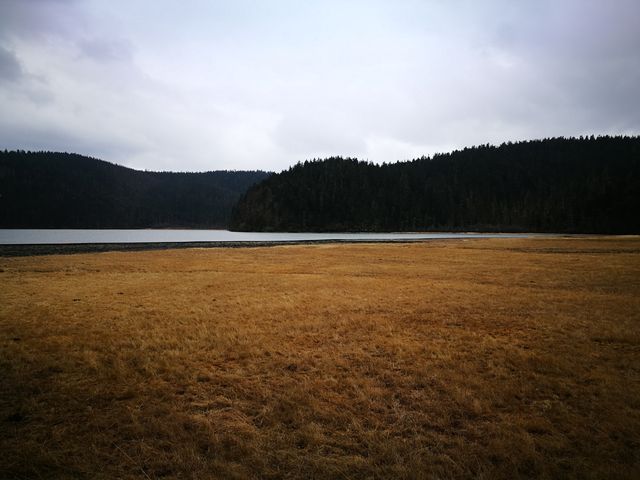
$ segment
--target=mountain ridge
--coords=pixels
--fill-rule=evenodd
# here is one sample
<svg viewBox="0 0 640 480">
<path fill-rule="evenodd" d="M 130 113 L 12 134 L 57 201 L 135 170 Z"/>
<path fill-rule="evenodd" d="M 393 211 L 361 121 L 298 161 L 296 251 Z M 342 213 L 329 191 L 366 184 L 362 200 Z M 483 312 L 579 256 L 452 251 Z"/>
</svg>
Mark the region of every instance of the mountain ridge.
<svg viewBox="0 0 640 480">
<path fill-rule="evenodd" d="M 640 233 L 640 141 L 640 137 L 613 136 L 574 138 L 560 137 L 503 144 L 499 146 L 483 145 L 408 161 L 380 165 L 351 158 L 336 157 L 302 162 L 253 186 L 240 198 L 233 211 L 230 228 L 235 230 L 276 231 L 479 231 L 585 233 Z"/>
<path fill-rule="evenodd" d="M 142 171 L 74 153 L 10 151 L 0 151 L 0 228 L 152 228 L 173 227 L 196 228 L 221 228 L 227 225 L 233 204 L 249 186 L 267 177 L 271 173 L 260 171 L 159 172 Z"/>
</svg>

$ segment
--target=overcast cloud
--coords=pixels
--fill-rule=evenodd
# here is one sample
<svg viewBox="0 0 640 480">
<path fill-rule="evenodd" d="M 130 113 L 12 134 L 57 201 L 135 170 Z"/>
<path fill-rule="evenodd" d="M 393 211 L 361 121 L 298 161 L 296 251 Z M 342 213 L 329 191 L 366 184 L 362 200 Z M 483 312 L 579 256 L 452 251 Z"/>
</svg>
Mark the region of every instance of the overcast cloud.
<svg viewBox="0 0 640 480">
<path fill-rule="evenodd" d="M 640 3 L 636 0 L 514 0 L 492 1 L 434 0 L 330 0 L 316 1 L 276 0 L 180 1 L 171 0 L 0 0 L 0 148 L 70 151 L 94 156 L 117 163 L 148 170 L 284 169 L 300 160 L 336 155 L 352 156 L 377 162 L 403 160 L 470 145 L 555 136 L 640 133 Z"/>
</svg>

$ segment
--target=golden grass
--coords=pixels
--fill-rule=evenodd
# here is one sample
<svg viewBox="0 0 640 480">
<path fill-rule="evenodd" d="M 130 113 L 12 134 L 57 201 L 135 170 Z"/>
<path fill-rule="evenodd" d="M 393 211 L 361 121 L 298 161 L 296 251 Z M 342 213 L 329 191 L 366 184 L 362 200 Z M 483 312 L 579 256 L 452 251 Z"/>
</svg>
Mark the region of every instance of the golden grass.
<svg viewBox="0 0 640 480">
<path fill-rule="evenodd" d="M 444 241 L 413 244 L 361 244 L 235 249 L 174 250 L 0 259 L 0 478 L 640 478 L 640 238 L 611 238 Z"/>
</svg>

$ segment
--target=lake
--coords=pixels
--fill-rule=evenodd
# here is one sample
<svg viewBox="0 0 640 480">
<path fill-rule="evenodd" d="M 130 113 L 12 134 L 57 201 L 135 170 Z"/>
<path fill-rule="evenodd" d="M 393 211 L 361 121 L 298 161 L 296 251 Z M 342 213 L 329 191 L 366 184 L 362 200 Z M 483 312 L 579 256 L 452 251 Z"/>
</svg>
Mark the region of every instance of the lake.
<svg viewBox="0 0 640 480">
<path fill-rule="evenodd" d="M 516 238 L 531 237 L 532 234 L 492 233 L 450 233 L 446 232 L 430 233 L 276 233 L 254 232 L 235 232 L 224 230 L 124 229 L 0 229 L 0 244 L 6 245 L 67 244 L 144 243 L 189 242 L 279 242 L 322 241 L 338 240 L 343 241 L 391 241 L 437 239 L 486 238 Z"/>
</svg>

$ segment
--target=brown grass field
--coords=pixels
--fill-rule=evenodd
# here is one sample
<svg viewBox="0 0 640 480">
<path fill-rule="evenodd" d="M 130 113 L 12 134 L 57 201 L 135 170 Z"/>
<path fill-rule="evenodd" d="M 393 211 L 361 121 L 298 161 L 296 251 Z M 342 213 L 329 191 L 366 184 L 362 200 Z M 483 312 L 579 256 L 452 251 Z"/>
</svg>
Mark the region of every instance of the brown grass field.
<svg viewBox="0 0 640 480">
<path fill-rule="evenodd" d="M 267 478 L 435 478 L 640 478 L 640 238 L 594 237 L 438 241 L 408 244 L 353 244 L 234 249 L 195 249 L 0 258 L 0 479 L 75 478 Z"/>
</svg>

